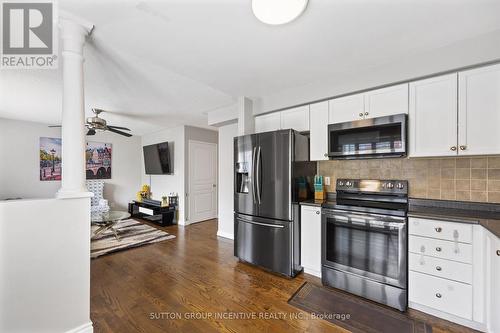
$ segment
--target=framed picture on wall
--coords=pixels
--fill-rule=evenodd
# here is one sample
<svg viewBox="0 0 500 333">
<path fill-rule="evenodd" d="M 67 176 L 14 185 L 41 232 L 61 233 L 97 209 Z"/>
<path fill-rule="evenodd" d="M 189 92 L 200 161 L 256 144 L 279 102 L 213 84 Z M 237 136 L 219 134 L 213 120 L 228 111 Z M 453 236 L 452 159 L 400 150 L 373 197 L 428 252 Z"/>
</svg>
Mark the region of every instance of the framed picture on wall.
<svg viewBox="0 0 500 333">
<path fill-rule="evenodd" d="M 86 147 L 86 179 L 111 179 L 112 161 L 112 144 L 108 143 L 87 142 Z"/>
<path fill-rule="evenodd" d="M 61 138 L 40 137 L 39 144 L 40 174 L 40 181 L 61 181 L 61 167 L 62 163 L 61 152 Z"/>
</svg>

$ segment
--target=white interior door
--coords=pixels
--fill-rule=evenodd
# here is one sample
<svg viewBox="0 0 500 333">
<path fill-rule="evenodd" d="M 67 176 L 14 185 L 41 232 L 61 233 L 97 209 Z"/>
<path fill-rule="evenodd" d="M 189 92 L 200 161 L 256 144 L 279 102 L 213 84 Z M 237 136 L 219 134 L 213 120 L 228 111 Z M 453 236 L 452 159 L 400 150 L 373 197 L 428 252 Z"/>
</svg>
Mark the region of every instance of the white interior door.
<svg viewBox="0 0 500 333">
<path fill-rule="evenodd" d="M 188 205 L 189 212 L 188 219 L 189 223 L 193 223 L 215 218 L 217 217 L 217 144 L 189 140 L 189 180 Z"/>
</svg>

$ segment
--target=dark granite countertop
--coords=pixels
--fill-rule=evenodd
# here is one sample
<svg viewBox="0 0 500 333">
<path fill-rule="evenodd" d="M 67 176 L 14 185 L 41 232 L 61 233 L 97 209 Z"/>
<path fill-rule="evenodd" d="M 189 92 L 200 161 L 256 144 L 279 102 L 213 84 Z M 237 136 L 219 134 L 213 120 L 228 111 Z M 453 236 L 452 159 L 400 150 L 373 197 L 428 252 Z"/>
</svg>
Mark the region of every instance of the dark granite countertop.
<svg viewBox="0 0 500 333">
<path fill-rule="evenodd" d="M 455 208 L 433 207 L 426 206 L 410 205 L 408 213 L 408 217 L 414 217 L 438 219 L 452 222 L 465 223 L 479 224 L 498 237 L 500 237 L 500 213 L 493 211 L 486 211 L 474 209 L 461 209 Z"/>
<path fill-rule="evenodd" d="M 327 200 L 319 200 L 312 199 L 304 201 L 303 201 L 298 204 L 303 205 L 305 205 L 317 207 L 321 207 L 326 201 Z"/>
</svg>

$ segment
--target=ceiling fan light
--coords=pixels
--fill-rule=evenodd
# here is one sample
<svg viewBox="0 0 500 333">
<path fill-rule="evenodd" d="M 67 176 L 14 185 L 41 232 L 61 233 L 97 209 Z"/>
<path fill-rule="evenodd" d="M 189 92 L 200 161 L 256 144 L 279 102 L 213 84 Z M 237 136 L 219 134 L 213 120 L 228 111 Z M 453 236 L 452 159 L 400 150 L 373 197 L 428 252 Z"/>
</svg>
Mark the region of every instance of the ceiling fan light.
<svg viewBox="0 0 500 333">
<path fill-rule="evenodd" d="M 255 16 L 262 22 L 271 25 L 279 25 L 288 23 L 299 17 L 305 10 L 309 0 L 252 0 L 252 9 Z"/>
</svg>

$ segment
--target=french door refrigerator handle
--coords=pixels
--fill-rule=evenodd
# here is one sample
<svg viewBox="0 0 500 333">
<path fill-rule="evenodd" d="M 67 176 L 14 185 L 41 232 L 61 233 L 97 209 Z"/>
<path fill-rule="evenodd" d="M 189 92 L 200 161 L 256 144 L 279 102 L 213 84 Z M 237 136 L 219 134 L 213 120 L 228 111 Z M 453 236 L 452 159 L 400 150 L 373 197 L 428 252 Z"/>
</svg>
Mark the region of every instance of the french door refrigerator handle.
<svg viewBox="0 0 500 333">
<path fill-rule="evenodd" d="M 252 167 L 251 182 L 253 201 L 254 205 L 256 203 L 255 184 L 256 162 L 255 164 L 256 158 L 256 149 L 257 148 L 253 147 L 252 158 Z"/>
<path fill-rule="evenodd" d="M 257 155 L 257 159 L 256 166 L 257 164 L 256 173 L 256 178 L 257 196 L 258 204 L 261 204 L 261 191 L 260 187 L 261 177 L 261 148 L 262 147 L 258 146 Z"/>
<path fill-rule="evenodd" d="M 257 225 L 274 228 L 282 228 L 286 227 L 284 225 L 280 225 L 264 223 L 260 222 L 252 221 L 246 219 L 238 218 L 237 220 L 244 223 L 248 223 L 252 224 Z"/>
</svg>

